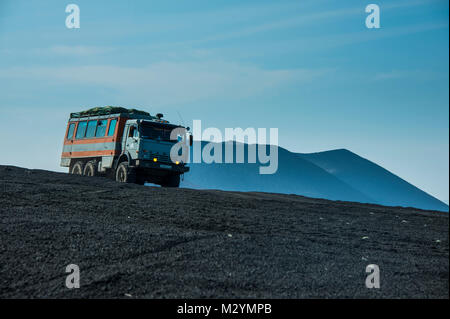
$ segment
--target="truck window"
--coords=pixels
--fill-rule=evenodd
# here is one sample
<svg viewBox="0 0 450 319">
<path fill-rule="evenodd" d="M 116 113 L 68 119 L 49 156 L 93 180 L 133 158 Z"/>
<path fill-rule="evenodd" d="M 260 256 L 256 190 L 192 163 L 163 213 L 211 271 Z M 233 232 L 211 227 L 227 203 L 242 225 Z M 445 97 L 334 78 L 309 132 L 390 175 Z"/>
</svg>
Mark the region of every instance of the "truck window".
<svg viewBox="0 0 450 319">
<path fill-rule="evenodd" d="M 138 131 L 136 126 L 131 126 L 129 130 L 129 137 L 132 137 L 137 138 L 138 136 Z"/>
<path fill-rule="evenodd" d="M 83 121 L 78 123 L 78 126 L 76 134 L 76 138 L 79 139 L 84 138 L 86 130 L 87 122 L 85 121 Z"/>
<path fill-rule="evenodd" d="M 86 138 L 90 138 L 94 137 L 96 128 L 97 126 L 97 121 L 89 121 L 87 125 L 86 136 Z"/>
<path fill-rule="evenodd" d="M 151 139 L 157 139 L 165 141 L 171 141 L 170 138 L 170 134 L 172 130 L 172 128 L 167 127 L 159 127 L 153 126 L 150 124 L 143 124 L 141 127 L 141 137 Z"/>
<path fill-rule="evenodd" d="M 108 133 L 108 136 L 113 136 L 114 134 L 117 122 L 117 119 L 112 119 L 110 122 Z"/>
<path fill-rule="evenodd" d="M 95 136 L 97 137 L 101 137 L 105 136 L 106 132 L 107 124 L 107 120 L 99 120 L 98 122 L 96 134 Z"/>
<path fill-rule="evenodd" d="M 67 135 L 67 139 L 69 140 L 73 138 L 73 135 L 75 127 L 75 123 L 71 123 L 69 127 Z"/>
</svg>

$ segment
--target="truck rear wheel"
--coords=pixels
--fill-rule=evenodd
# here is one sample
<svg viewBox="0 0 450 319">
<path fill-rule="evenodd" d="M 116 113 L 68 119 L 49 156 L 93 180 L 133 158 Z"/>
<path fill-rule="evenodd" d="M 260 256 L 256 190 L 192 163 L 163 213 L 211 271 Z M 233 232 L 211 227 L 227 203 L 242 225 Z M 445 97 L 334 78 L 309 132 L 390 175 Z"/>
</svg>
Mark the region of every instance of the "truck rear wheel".
<svg viewBox="0 0 450 319">
<path fill-rule="evenodd" d="M 96 163 L 93 161 L 89 161 L 85 166 L 83 171 L 83 175 L 88 176 L 98 176 L 98 171 Z"/>
<path fill-rule="evenodd" d="M 178 175 L 171 175 L 165 178 L 161 186 L 166 187 L 179 187 L 180 181 L 180 175 L 176 174 Z"/>
<path fill-rule="evenodd" d="M 71 169 L 70 173 L 76 175 L 83 175 L 83 172 L 84 166 L 83 162 L 79 161 L 77 161 L 73 166 Z"/>
<path fill-rule="evenodd" d="M 116 180 L 117 182 L 126 183 L 136 183 L 136 172 L 135 168 L 129 167 L 129 165 L 127 162 L 123 162 L 118 165 L 118 166 L 116 170 Z"/>
</svg>

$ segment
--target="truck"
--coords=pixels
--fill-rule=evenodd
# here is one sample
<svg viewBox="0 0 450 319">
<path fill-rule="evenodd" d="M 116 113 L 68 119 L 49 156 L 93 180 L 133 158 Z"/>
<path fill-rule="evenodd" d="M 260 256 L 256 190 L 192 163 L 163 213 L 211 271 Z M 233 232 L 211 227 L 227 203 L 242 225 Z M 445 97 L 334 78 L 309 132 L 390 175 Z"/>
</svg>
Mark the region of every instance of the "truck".
<svg viewBox="0 0 450 319">
<path fill-rule="evenodd" d="M 175 143 L 185 142 L 188 148 L 192 145 L 192 135 L 188 134 L 189 128 L 184 126 L 171 124 L 159 113 L 154 116 L 147 112 L 134 109 L 107 106 L 94 108 L 81 112 L 71 113 L 67 124 L 60 164 L 63 168 L 68 166 L 70 174 L 90 176 L 104 176 L 112 178 L 118 182 L 143 184 L 147 182 L 158 184 L 164 187 L 180 187 L 180 176 L 189 171 L 186 160 L 180 160 L 172 161 L 171 150 Z M 175 129 L 182 129 L 186 134 L 177 135 L 177 139 L 171 139 L 171 132 Z"/>
</svg>

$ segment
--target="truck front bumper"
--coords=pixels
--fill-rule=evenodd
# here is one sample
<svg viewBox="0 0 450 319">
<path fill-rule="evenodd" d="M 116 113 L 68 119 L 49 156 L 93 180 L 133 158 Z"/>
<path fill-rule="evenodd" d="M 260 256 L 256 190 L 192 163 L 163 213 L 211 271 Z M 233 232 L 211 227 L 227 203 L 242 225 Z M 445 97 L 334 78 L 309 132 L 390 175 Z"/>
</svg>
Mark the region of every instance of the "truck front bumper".
<svg viewBox="0 0 450 319">
<path fill-rule="evenodd" d="M 175 172 L 184 173 L 189 171 L 189 167 L 188 167 L 183 164 L 179 164 L 177 165 L 173 163 L 166 163 L 156 162 L 149 160 L 135 160 L 135 166 L 139 168 L 145 168 L 162 170 Z"/>
</svg>

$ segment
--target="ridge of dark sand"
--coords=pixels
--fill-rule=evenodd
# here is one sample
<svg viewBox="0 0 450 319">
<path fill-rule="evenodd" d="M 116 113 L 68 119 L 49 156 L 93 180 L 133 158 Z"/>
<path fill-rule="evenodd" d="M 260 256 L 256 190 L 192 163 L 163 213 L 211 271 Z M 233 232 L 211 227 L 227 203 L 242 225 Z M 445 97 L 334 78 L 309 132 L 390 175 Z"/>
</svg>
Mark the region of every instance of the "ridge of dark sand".
<svg viewBox="0 0 450 319">
<path fill-rule="evenodd" d="M 32 170 L 0 165 L 0 298 L 7 298 L 118 298 L 234 298 L 448 298 L 449 278 L 448 213 L 315 199 L 294 195 L 156 188 L 121 184 L 102 178 L 90 178 L 38 170 Z M 65 288 L 66 265 L 74 263 L 81 268 L 81 288 L 72 290 Z M 373 263 L 380 266 L 381 289 L 365 288 L 366 266 Z"/>
</svg>

